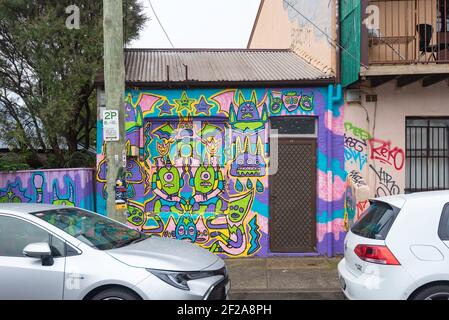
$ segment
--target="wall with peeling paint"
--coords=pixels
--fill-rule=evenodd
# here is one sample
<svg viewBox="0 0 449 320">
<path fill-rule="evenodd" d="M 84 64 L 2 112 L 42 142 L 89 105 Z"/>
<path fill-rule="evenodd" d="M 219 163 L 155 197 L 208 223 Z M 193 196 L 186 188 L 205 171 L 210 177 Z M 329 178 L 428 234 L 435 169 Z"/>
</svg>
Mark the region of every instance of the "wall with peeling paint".
<svg viewBox="0 0 449 320">
<path fill-rule="evenodd" d="M 264 0 L 257 19 L 252 31 L 252 35 L 248 44 L 248 48 L 290 48 L 313 65 L 322 70 L 336 75 L 337 65 L 337 55 L 334 44 L 332 40 L 337 39 L 336 27 L 336 15 L 337 9 L 335 0 L 288 0 L 289 5 L 282 0 Z"/>
</svg>

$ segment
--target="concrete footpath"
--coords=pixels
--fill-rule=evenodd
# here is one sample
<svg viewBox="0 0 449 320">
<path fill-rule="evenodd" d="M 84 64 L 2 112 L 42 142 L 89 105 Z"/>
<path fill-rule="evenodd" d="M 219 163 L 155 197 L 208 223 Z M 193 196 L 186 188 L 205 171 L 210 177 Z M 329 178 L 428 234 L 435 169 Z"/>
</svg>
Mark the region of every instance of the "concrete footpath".
<svg viewBox="0 0 449 320">
<path fill-rule="evenodd" d="M 340 258 L 333 258 L 283 257 L 272 257 L 266 258 L 227 259 L 226 263 L 228 267 L 231 281 L 231 286 L 230 299 L 235 300 L 246 300 L 250 299 L 259 300 L 306 300 L 323 299 L 330 300 L 343 299 L 344 297 L 340 290 L 338 278 L 337 267 Z"/>
</svg>

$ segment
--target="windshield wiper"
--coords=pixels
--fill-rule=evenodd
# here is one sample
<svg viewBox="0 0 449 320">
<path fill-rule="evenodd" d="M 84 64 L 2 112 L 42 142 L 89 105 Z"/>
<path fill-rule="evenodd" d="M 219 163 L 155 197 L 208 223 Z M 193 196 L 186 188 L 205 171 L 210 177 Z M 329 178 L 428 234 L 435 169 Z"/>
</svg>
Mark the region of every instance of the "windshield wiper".
<svg viewBox="0 0 449 320">
<path fill-rule="evenodd" d="M 137 239 L 136 239 L 131 242 L 131 244 L 137 243 L 147 239 L 146 237 L 141 237 Z"/>
<path fill-rule="evenodd" d="M 148 238 L 142 235 L 141 234 L 139 238 L 129 239 L 117 245 L 116 248 L 124 247 L 125 246 L 136 243 L 140 242 Z"/>
</svg>

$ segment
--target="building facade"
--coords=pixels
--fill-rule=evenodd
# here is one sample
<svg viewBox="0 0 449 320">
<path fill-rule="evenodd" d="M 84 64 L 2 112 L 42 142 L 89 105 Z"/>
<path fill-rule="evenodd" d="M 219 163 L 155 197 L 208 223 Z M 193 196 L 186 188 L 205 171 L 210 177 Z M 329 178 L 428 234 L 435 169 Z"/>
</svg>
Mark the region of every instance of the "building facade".
<svg viewBox="0 0 449 320">
<path fill-rule="evenodd" d="M 381 0 L 301 1 L 263 0 L 247 47 L 290 48 L 321 70 L 335 75 L 344 88 L 345 103 L 344 116 L 345 146 L 344 150 L 346 178 L 344 226 L 347 231 L 369 205 L 369 198 L 412 192 L 449 189 L 449 101 L 449 0 Z"/>
<path fill-rule="evenodd" d="M 257 16 L 247 46 L 248 49 L 264 48 L 265 49 L 270 48 L 274 49 L 287 48 L 292 50 L 312 65 L 326 73 L 334 76 L 338 76 L 339 58 L 337 53 L 338 33 L 338 16 L 339 10 L 338 5 L 339 1 L 335 0 L 297 0 L 293 1 L 289 0 L 261 0 Z"/>
<path fill-rule="evenodd" d="M 125 55 L 127 68 L 126 119 L 127 166 L 126 177 L 128 220 L 130 225 L 147 233 L 192 242 L 225 257 L 263 257 L 273 255 L 333 255 L 343 252 L 345 175 L 344 164 L 344 123 L 342 91 L 333 78 L 310 64 L 290 50 L 127 50 Z M 100 104 L 98 127 L 97 209 L 104 213 L 105 171 Z"/>
<path fill-rule="evenodd" d="M 367 198 L 431 190 L 443 190 L 449 188 L 449 41 L 448 25 L 449 0 L 414 0 L 400 1 L 374 0 L 369 1 L 341 1 L 341 37 L 345 50 L 342 54 L 342 83 L 346 89 L 345 122 L 345 166 L 348 173 L 347 208 L 347 224 L 351 225 L 369 204 Z"/>
</svg>

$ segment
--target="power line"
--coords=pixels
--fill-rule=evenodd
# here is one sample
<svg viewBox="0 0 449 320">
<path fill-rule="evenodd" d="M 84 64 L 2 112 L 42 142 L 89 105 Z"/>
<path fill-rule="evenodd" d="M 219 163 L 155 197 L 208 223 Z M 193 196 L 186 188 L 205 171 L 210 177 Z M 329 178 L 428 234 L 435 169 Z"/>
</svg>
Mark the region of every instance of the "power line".
<svg viewBox="0 0 449 320">
<path fill-rule="evenodd" d="M 158 22 L 158 23 L 163 31 L 173 50 L 175 47 L 168 34 L 160 20 L 152 4 L 151 0 L 149 0 L 149 3 L 152 11 Z M 187 66 L 183 61 L 176 50 L 175 49 L 175 53 L 177 58 L 181 64 L 182 65 L 186 68 L 186 78 L 187 76 Z"/>
<path fill-rule="evenodd" d="M 128 0 L 125 0 L 125 10 L 124 31 L 124 45 L 126 48 L 127 38 L 127 29 L 128 13 Z"/>
<path fill-rule="evenodd" d="M 162 29 L 172 48 L 175 49 L 174 45 L 165 29 L 160 20 L 152 4 L 151 0 L 149 0 L 149 3 L 152 11 L 158 22 L 158 23 Z"/>
<path fill-rule="evenodd" d="M 354 60 L 360 64 L 362 66 L 366 68 L 369 67 L 359 61 L 354 55 L 345 48 L 342 46 L 333 38 L 310 19 L 303 14 L 297 9 L 287 0 L 282 1 L 286 4 L 296 12 L 303 18 L 324 35 L 331 43 L 334 47 L 337 47 L 344 51 Z"/>
</svg>

